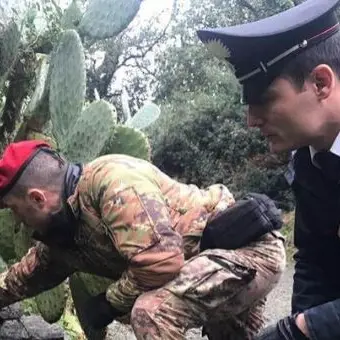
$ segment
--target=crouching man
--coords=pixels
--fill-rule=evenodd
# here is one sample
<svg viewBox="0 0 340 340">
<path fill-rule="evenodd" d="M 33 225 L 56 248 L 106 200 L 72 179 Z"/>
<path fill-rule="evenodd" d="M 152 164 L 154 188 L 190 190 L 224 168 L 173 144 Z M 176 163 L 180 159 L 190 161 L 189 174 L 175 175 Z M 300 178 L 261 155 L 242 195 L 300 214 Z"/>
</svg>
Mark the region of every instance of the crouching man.
<svg viewBox="0 0 340 340">
<path fill-rule="evenodd" d="M 88 303 L 87 320 L 95 328 L 103 328 L 117 318 L 130 314 L 130 321 L 137 339 L 183 339 L 188 329 L 202 326 L 209 339 L 250 339 L 262 325 L 263 310 L 265 298 L 278 281 L 285 265 L 285 253 L 282 235 L 277 230 L 281 225 L 279 211 L 265 195 L 252 194 L 236 202 L 227 187 L 215 184 L 204 190 L 192 185 L 185 185 L 170 178 L 150 163 L 124 155 L 108 155 L 100 157 L 87 164 L 76 164 L 68 162 L 43 141 L 24 141 L 8 145 L 0 161 L 0 191 L 3 207 L 10 208 L 17 219 L 33 230 L 33 235 L 37 242 L 21 260 L 0 276 L 0 308 L 56 286 L 77 270 L 110 278 L 114 281 L 104 293 L 94 297 Z"/>
</svg>

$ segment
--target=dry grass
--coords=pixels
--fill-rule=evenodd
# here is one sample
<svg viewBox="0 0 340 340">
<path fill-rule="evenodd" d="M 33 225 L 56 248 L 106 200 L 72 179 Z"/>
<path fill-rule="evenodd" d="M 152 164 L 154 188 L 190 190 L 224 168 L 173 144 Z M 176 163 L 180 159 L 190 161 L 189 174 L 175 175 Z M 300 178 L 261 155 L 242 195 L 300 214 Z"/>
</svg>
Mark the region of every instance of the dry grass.
<svg viewBox="0 0 340 340">
<path fill-rule="evenodd" d="M 282 229 L 282 234 L 285 236 L 286 240 L 286 245 L 287 257 L 288 261 L 293 261 L 293 255 L 295 251 L 294 242 L 294 218 L 295 214 L 293 210 L 292 212 L 286 213 L 283 216 L 284 225 Z"/>
</svg>

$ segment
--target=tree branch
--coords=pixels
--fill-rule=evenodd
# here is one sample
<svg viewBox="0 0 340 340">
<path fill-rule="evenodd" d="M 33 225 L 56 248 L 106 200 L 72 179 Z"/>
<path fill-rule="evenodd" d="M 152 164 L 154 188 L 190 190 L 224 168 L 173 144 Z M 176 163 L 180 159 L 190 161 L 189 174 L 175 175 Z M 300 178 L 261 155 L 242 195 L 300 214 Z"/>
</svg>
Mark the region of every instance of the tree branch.
<svg viewBox="0 0 340 340">
<path fill-rule="evenodd" d="M 128 61 L 132 59 L 141 59 L 145 57 L 161 40 L 165 36 L 168 29 L 174 17 L 177 10 L 177 0 L 174 0 L 169 21 L 168 22 L 163 30 L 159 36 L 150 44 L 140 49 L 142 49 L 141 53 L 137 54 L 131 54 L 123 59 L 117 66 L 117 71 L 121 66 L 126 66 Z"/>
<path fill-rule="evenodd" d="M 103 63 L 96 71 L 93 64 L 87 72 L 88 80 L 88 89 L 87 94 L 90 99 L 94 100 L 94 89 L 97 89 L 101 97 L 109 97 L 108 91 L 113 78 L 118 69 L 126 65 L 131 60 L 143 59 L 164 37 L 168 28 L 172 21 L 177 8 L 177 0 L 174 0 L 169 21 L 158 37 L 151 43 L 143 47 L 134 45 L 133 47 L 142 49 L 137 53 L 128 54 L 120 63 L 119 59 L 122 49 L 122 41 L 121 37 L 115 38 L 113 42 L 109 44 L 110 48 L 106 51 Z M 149 74 L 153 75 L 150 70 L 147 71 L 145 66 L 135 63 L 139 66 L 132 66 L 135 67 L 139 67 Z"/>
<path fill-rule="evenodd" d="M 136 60 L 135 61 L 136 65 L 129 65 L 129 67 L 136 68 L 140 69 L 144 74 L 149 75 L 155 78 L 156 78 L 156 74 L 150 70 L 145 66 L 141 64 Z"/>
<path fill-rule="evenodd" d="M 116 71 L 119 57 L 119 49 L 117 52 L 116 48 L 120 49 L 119 45 L 115 43 L 111 43 L 109 48 L 106 52 L 103 62 L 99 68 L 95 71 L 95 60 L 91 59 L 92 64 L 89 70 L 87 70 L 88 83 L 88 87 L 87 91 L 88 96 L 92 101 L 94 98 L 94 89 L 97 89 L 101 98 L 108 96 L 108 90 L 113 77 Z"/>
<path fill-rule="evenodd" d="M 244 7 L 250 10 L 254 15 L 256 18 L 258 15 L 258 11 L 246 0 L 239 0 L 239 4 Z"/>
<path fill-rule="evenodd" d="M 55 8 L 57 13 L 60 19 L 62 17 L 63 13 L 61 7 L 54 1 L 56 0 L 51 0 L 51 2 Z"/>
</svg>

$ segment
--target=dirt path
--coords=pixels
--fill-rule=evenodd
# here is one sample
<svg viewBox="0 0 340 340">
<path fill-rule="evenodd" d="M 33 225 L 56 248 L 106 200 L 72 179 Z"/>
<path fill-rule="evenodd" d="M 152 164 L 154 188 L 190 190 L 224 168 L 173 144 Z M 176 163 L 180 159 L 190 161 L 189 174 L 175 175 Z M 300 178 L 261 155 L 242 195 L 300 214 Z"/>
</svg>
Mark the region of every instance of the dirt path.
<svg viewBox="0 0 340 340">
<path fill-rule="evenodd" d="M 286 269 L 277 287 L 269 294 L 267 303 L 266 316 L 268 319 L 268 324 L 276 322 L 279 319 L 289 314 L 291 306 L 291 300 L 293 280 L 293 273 L 294 269 L 291 263 Z"/>
</svg>

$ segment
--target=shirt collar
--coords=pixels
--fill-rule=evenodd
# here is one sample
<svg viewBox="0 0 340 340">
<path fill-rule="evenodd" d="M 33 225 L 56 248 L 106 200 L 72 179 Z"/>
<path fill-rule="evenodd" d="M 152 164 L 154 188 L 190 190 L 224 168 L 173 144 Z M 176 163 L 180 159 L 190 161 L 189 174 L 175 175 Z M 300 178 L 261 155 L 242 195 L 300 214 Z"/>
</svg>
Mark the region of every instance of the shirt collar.
<svg viewBox="0 0 340 340">
<path fill-rule="evenodd" d="M 330 152 L 339 157 L 340 157 L 340 132 L 339 132 L 332 145 L 328 152 Z M 310 153 L 311 157 L 311 162 L 312 160 L 313 165 L 319 168 L 319 166 L 315 160 L 314 159 L 315 154 L 318 152 L 316 149 L 311 146 L 309 146 Z"/>
</svg>

